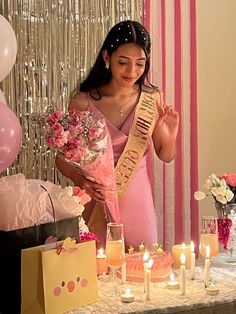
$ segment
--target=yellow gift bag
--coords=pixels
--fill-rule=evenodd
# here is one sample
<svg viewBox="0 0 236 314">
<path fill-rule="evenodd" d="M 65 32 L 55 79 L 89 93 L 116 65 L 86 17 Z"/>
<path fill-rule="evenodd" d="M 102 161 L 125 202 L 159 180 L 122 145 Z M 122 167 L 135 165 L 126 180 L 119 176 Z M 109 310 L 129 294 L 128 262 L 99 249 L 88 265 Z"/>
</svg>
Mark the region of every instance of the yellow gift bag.
<svg viewBox="0 0 236 314">
<path fill-rule="evenodd" d="M 21 305 L 21 314 L 37 314 L 41 313 L 50 314 L 64 313 L 67 311 L 78 308 L 97 301 L 98 297 L 98 293 L 96 269 L 96 254 L 95 241 L 91 241 L 76 243 L 71 238 L 67 238 L 56 248 L 48 250 L 44 250 L 45 246 L 34 247 L 22 250 L 21 259 L 21 293 L 22 298 Z"/>
</svg>

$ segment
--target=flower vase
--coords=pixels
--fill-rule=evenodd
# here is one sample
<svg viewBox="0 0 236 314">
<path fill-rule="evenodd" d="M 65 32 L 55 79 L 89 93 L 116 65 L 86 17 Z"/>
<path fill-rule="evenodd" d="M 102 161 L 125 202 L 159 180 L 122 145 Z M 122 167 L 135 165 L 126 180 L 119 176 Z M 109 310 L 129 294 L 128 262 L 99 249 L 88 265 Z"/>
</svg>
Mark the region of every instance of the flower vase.
<svg viewBox="0 0 236 314">
<path fill-rule="evenodd" d="M 217 211 L 218 217 L 218 234 L 220 247 L 220 251 L 218 259 L 221 261 L 228 262 L 236 262 L 236 203 L 228 204 L 223 204 L 216 202 L 215 205 Z"/>
</svg>

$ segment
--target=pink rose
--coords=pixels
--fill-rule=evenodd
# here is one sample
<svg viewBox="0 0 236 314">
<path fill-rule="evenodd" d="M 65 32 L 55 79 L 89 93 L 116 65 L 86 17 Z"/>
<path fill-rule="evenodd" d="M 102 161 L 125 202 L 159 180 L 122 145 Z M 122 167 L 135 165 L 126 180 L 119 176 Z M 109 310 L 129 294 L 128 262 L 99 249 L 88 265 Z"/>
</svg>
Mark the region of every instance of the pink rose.
<svg viewBox="0 0 236 314">
<path fill-rule="evenodd" d="M 55 135 L 59 135 L 63 133 L 64 131 L 64 129 L 60 123 L 55 123 L 52 127 L 52 128 L 55 133 Z"/>
<path fill-rule="evenodd" d="M 60 121 L 63 117 L 63 111 L 56 111 L 54 112 L 48 117 L 47 122 L 49 126 L 53 126 L 56 123 Z"/>
<path fill-rule="evenodd" d="M 224 179 L 227 185 L 231 186 L 232 187 L 236 187 L 236 174 L 232 173 L 226 173 L 224 174 L 218 178 L 223 179 Z"/>
<path fill-rule="evenodd" d="M 90 140 L 95 138 L 99 135 L 99 131 L 98 127 L 93 126 L 89 128 L 89 133 L 88 133 Z"/>
<path fill-rule="evenodd" d="M 75 123 L 77 124 L 73 124 L 69 126 L 69 131 L 71 132 L 72 136 L 76 136 L 78 133 L 82 133 L 83 131 L 83 127 L 80 122 Z"/>
<path fill-rule="evenodd" d="M 54 146 L 54 139 L 52 137 L 48 137 L 46 140 L 47 144 L 49 147 Z"/>
<path fill-rule="evenodd" d="M 61 134 L 55 137 L 54 142 L 57 147 L 63 147 L 67 142 L 69 131 L 66 131 Z"/>
</svg>

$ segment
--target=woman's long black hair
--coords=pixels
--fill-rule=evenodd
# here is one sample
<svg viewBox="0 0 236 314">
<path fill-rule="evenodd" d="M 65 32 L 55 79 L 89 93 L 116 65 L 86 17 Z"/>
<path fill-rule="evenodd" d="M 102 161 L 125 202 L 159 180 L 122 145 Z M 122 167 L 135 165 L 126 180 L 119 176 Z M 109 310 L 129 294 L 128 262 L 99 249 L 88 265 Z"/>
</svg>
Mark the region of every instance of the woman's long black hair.
<svg viewBox="0 0 236 314">
<path fill-rule="evenodd" d="M 142 24 L 136 21 L 126 20 L 128 21 L 123 21 L 113 26 L 107 35 L 101 48 L 99 52 L 95 62 L 86 79 L 80 84 L 78 84 L 74 92 L 74 95 L 76 91 L 88 92 L 95 89 L 97 91 L 99 99 L 101 98 L 99 91 L 99 87 L 110 82 L 112 76 L 110 68 L 108 69 L 105 68 L 105 63 L 103 57 L 103 51 L 107 50 L 108 55 L 111 56 L 114 51 L 120 46 L 127 43 L 134 43 L 140 47 L 145 52 L 146 58 L 145 68 L 144 72 L 140 78 L 135 82 L 141 87 L 144 83 L 146 79 L 148 81 L 147 75 L 150 67 L 150 53 L 151 45 L 150 38 L 149 34 Z"/>
</svg>

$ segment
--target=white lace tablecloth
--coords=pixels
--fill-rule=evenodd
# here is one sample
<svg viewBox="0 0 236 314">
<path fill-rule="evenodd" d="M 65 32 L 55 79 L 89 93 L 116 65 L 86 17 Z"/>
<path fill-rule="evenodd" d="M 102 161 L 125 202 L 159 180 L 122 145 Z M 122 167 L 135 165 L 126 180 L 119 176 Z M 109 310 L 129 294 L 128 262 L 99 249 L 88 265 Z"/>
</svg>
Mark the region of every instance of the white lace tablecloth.
<svg viewBox="0 0 236 314">
<path fill-rule="evenodd" d="M 187 271 L 187 288 L 185 297 L 180 295 L 180 290 L 170 290 L 166 287 L 166 283 L 151 283 L 151 301 L 146 301 L 144 292 L 143 291 L 143 284 L 133 283 L 128 282 L 124 285 L 120 285 L 121 291 L 125 291 L 126 288 L 130 288 L 135 296 L 134 302 L 130 303 L 122 303 L 119 297 L 108 297 L 104 295 L 104 292 L 110 289 L 111 285 L 110 283 L 99 281 L 99 301 L 93 304 L 68 312 L 69 314 L 112 313 L 143 313 L 147 314 L 158 313 L 169 313 L 214 314 L 236 314 L 236 265 L 222 264 L 213 263 L 211 269 L 211 277 L 216 286 L 219 288 L 219 294 L 215 296 L 207 296 L 203 281 L 204 275 L 204 270 L 202 266 L 196 266 L 196 280 L 188 280 L 189 273 Z M 177 279 L 178 276 L 178 271 L 174 271 Z"/>
</svg>

